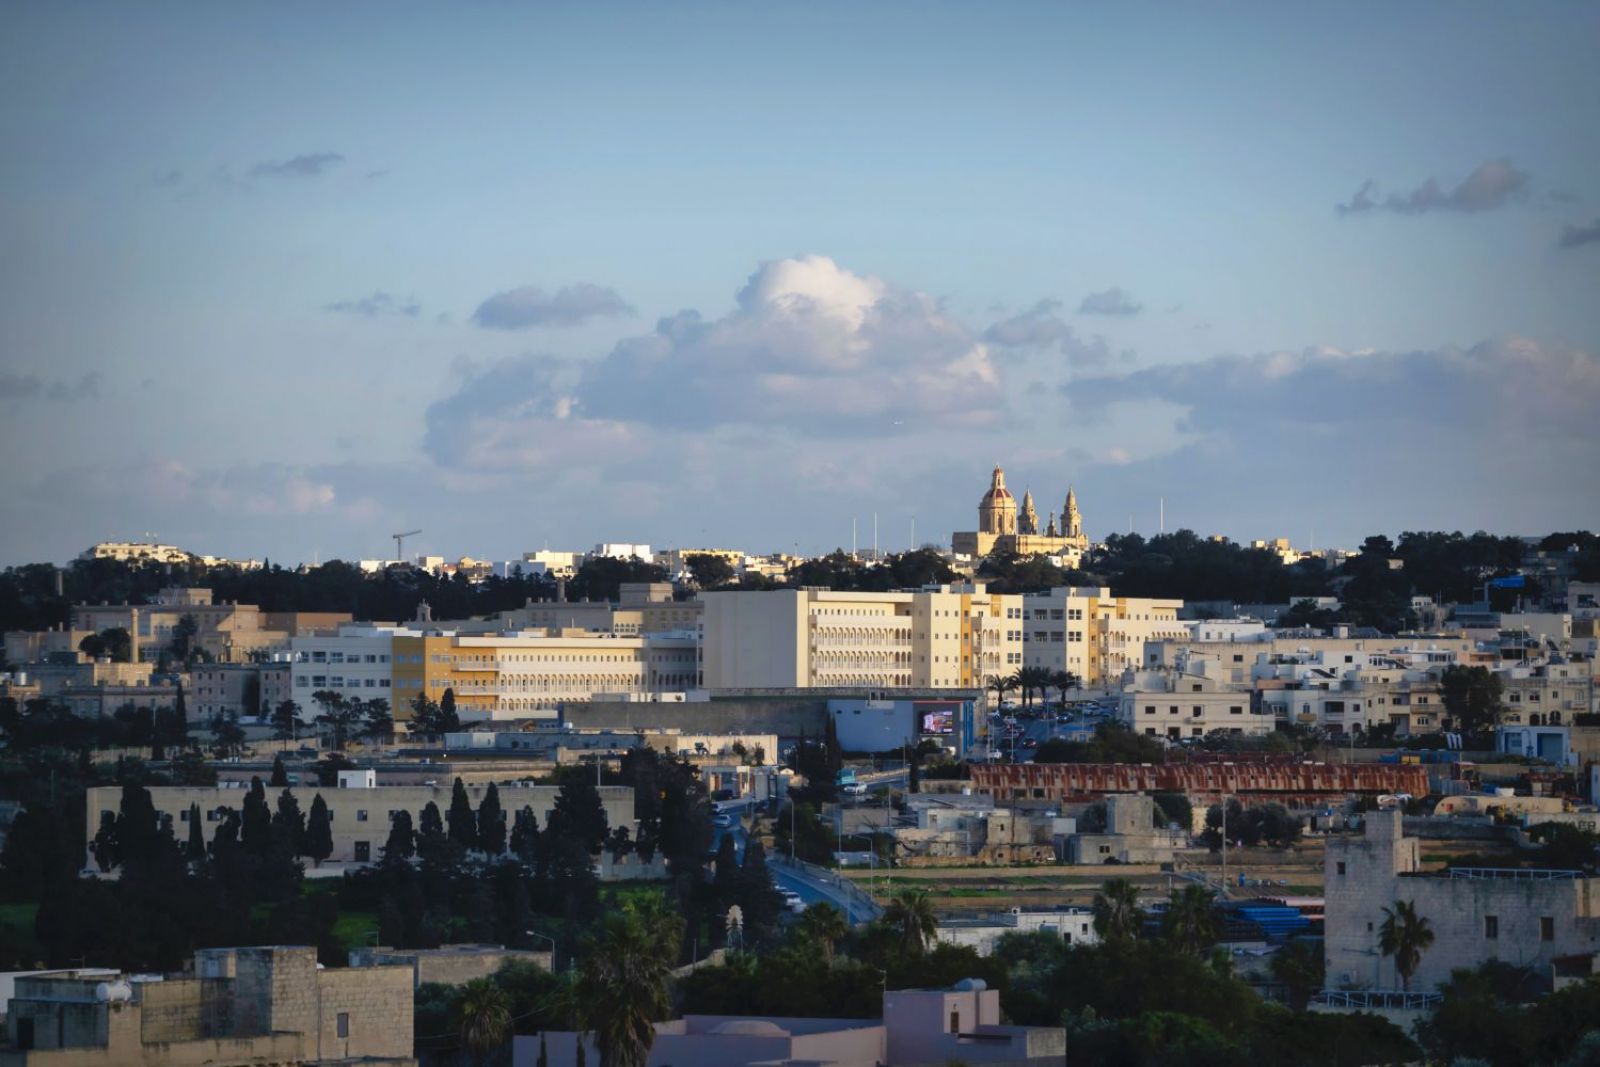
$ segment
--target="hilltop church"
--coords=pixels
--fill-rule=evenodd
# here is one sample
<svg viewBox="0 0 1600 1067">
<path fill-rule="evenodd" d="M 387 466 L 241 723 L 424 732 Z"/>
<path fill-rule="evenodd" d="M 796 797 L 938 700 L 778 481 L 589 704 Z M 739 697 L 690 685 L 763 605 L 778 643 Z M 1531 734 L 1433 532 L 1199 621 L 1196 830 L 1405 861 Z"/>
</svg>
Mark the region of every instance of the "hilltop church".
<svg viewBox="0 0 1600 1067">
<path fill-rule="evenodd" d="M 952 538 L 952 550 L 958 554 L 980 557 L 996 552 L 1024 555 L 1078 555 L 1088 548 L 1074 491 L 1069 487 L 1058 527 L 1056 514 L 1049 514 L 1046 528 L 1041 530 L 1030 491 L 1025 493 L 1020 509 L 1015 499 L 1006 487 L 1003 469 L 996 467 L 993 472 L 991 485 L 978 506 L 978 530 L 974 532 L 956 532 Z"/>
</svg>

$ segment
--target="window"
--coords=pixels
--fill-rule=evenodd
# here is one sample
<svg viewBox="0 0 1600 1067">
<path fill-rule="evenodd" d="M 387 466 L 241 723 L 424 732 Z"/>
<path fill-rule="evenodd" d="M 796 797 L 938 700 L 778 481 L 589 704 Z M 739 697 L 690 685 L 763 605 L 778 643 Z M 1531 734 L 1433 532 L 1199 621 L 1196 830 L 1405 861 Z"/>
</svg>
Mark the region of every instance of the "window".
<svg viewBox="0 0 1600 1067">
<path fill-rule="evenodd" d="M 1145 706 L 1145 714 L 1150 715 L 1155 714 L 1156 710 L 1155 706 Z"/>
<path fill-rule="evenodd" d="M 1484 935 L 1485 939 L 1493 940 L 1498 938 L 1498 920 L 1497 916 L 1487 914 L 1484 918 Z"/>
<path fill-rule="evenodd" d="M 1243 711 L 1242 706 L 1229 706 L 1229 715 L 1242 715 Z"/>
<path fill-rule="evenodd" d="M 1336 866 L 1336 870 L 1338 875 L 1342 876 L 1346 874 L 1346 865 L 1345 861 L 1339 861 Z"/>
<path fill-rule="evenodd" d="M 1540 917 L 1540 940 L 1548 942 L 1554 940 L 1554 922 L 1553 917 L 1547 916 Z"/>
<path fill-rule="evenodd" d="M 950 1017 L 950 1032 L 953 1034 L 960 1034 L 960 1016 L 959 1009 L 952 1009 Z"/>
<path fill-rule="evenodd" d="M 356 822 L 364 822 L 368 821 L 368 811 L 365 809 L 358 809 L 356 812 Z"/>
<path fill-rule="evenodd" d="M 356 862 L 363 863 L 370 861 L 370 842 L 364 841 L 356 841 L 354 847 L 354 857 Z"/>
<path fill-rule="evenodd" d="M 345 1012 L 339 1012 L 336 1018 L 336 1033 L 339 1038 L 349 1038 L 349 1013 Z"/>
</svg>

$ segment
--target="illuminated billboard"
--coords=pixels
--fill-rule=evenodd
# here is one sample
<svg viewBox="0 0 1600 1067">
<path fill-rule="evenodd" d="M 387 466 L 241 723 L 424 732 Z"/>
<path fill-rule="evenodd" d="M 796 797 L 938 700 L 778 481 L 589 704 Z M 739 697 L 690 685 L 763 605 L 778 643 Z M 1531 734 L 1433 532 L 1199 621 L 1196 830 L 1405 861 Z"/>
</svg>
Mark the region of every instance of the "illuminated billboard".
<svg viewBox="0 0 1600 1067">
<path fill-rule="evenodd" d="M 925 735 L 949 735 L 954 733 L 955 727 L 955 710 L 951 708 L 942 708 L 937 710 L 925 711 L 920 712 L 920 732 Z"/>
</svg>

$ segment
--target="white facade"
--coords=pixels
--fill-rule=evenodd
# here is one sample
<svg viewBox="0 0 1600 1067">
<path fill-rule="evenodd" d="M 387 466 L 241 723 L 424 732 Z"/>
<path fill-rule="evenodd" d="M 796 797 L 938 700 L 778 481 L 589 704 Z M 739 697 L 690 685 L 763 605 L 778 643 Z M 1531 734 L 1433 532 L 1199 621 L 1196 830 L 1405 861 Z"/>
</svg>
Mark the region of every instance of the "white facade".
<svg viewBox="0 0 1600 1067">
<path fill-rule="evenodd" d="M 351 699 L 371 700 L 380 698 L 390 701 L 391 713 L 395 706 L 392 665 L 392 640 L 397 634 L 414 635 L 418 632 L 403 628 L 362 624 L 345 624 L 334 634 L 291 638 L 290 697 L 298 706 L 301 721 L 313 720 L 321 712 L 313 698 L 315 692 L 325 690 L 338 692 Z"/>
<path fill-rule="evenodd" d="M 1247 688 L 1234 686 L 1200 674 L 1159 671 L 1155 672 L 1135 672 L 1121 694 L 1118 719 L 1128 728 L 1138 733 L 1174 740 L 1203 737 L 1214 732 L 1240 736 L 1262 736 L 1274 731 L 1277 722 L 1272 712 L 1258 713 L 1252 709 L 1252 692 Z"/>
<path fill-rule="evenodd" d="M 1012 673 L 1022 665 L 1022 597 L 988 594 L 981 585 L 945 586 L 914 592 L 858 593 L 812 589 L 702 593 L 702 680 L 708 689 L 838 687 L 901 688 L 978 688 L 995 676 Z"/>
<path fill-rule="evenodd" d="M 1086 945 L 1098 943 L 1099 938 L 1094 928 L 1092 909 L 1075 907 L 1046 910 L 1026 910 L 1014 907 L 1007 913 L 979 918 L 945 920 L 938 925 L 934 935 L 939 942 L 972 948 L 983 956 L 991 955 L 1000 939 L 1009 934 L 1045 933 L 1058 935 L 1068 945 Z"/>
</svg>

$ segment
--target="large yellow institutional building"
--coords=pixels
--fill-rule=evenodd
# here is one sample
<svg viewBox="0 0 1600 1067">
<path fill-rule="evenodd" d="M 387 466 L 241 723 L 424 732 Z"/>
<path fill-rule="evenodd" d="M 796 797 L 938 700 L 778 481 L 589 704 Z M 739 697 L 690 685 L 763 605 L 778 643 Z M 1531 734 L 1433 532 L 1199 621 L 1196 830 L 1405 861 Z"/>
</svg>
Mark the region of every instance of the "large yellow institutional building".
<svg viewBox="0 0 1600 1067">
<path fill-rule="evenodd" d="M 1021 555 L 1050 555 L 1084 552 L 1088 545 L 1074 491 L 1069 487 L 1058 527 L 1056 514 L 1050 514 L 1045 528 L 1041 530 L 1031 494 L 1026 491 L 1020 507 L 1006 486 L 1003 468 L 997 467 L 993 471 L 991 485 L 981 500 L 978 509 L 978 530 L 974 532 L 956 532 L 951 539 L 954 553 L 977 557 L 986 556 L 996 551 Z"/>
</svg>

